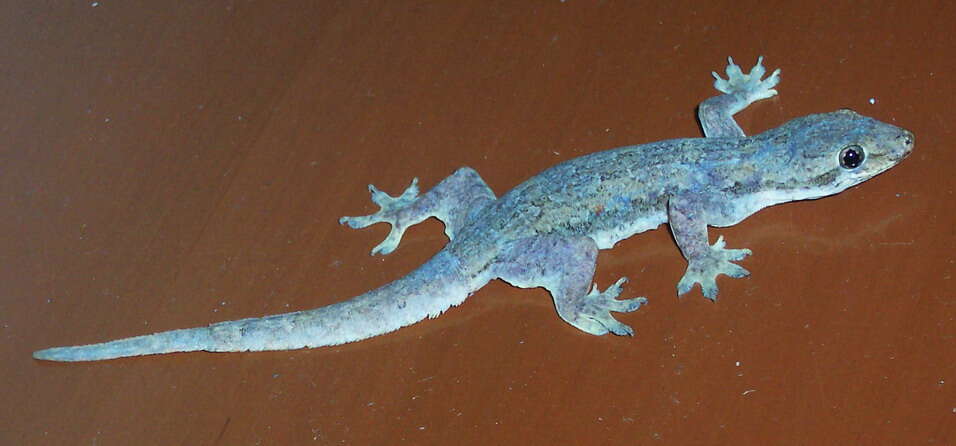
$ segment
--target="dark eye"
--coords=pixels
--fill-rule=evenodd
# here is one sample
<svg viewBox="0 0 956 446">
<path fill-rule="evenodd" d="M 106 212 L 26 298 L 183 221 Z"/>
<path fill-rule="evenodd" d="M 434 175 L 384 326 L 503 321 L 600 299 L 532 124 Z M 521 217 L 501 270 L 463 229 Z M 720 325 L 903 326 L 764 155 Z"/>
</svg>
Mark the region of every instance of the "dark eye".
<svg viewBox="0 0 956 446">
<path fill-rule="evenodd" d="M 861 165 L 865 158 L 865 153 L 863 148 L 858 145 L 849 145 L 842 149 L 839 155 L 839 162 L 841 166 L 846 169 L 853 169 Z"/>
</svg>

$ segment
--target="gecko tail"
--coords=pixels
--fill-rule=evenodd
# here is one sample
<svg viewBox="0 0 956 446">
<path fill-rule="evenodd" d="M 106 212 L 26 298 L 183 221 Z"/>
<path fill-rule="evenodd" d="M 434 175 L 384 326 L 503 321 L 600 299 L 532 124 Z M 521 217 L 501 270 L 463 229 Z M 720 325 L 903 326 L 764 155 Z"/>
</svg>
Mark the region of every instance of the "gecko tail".
<svg viewBox="0 0 956 446">
<path fill-rule="evenodd" d="M 205 350 L 213 342 L 210 333 L 210 327 L 199 327 L 197 328 L 183 329 L 121 339 L 97 344 L 50 348 L 33 352 L 33 358 L 41 360 L 68 362 L 95 361 L 125 357 L 178 352 L 185 352 Z"/>
<path fill-rule="evenodd" d="M 352 299 L 316 309 L 261 317 L 222 322 L 203 327 L 176 330 L 88 345 L 51 348 L 34 352 L 32 357 L 42 360 L 71 362 L 105 360 L 123 357 L 191 351 L 225 352 L 287 350 L 344 344 L 387 333 L 430 317 L 435 317 L 451 307 L 459 304 L 488 281 L 477 278 L 462 269 L 460 262 L 448 252 L 443 251 L 417 269 L 400 279 Z"/>
</svg>

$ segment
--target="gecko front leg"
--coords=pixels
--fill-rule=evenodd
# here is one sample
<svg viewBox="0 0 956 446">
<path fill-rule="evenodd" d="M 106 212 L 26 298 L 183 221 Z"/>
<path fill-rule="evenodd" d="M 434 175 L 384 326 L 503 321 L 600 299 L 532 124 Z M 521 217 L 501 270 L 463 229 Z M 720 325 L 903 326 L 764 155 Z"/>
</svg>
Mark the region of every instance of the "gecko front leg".
<svg viewBox="0 0 956 446">
<path fill-rule="evenodd" d="M 744 74 L 738 65 L 734 63 L 733 59 L 728 57 L 728 65 L 725 70 L 728 79 L 721 78 L 716 72 L 712 73 L 715 79 L 714 87 L 724 94 L 709 98 L 698 106 L 698 117 L 703 130 L 706 137 L 745 137 L 744 133 L 732 116 L 754 102 L 775 96 L 778 92 L 773 88 L 779 81 L 780 69 L 777 69 L 766 78 L 762 79 L 766 71 L 762 64 L 762 55 L 748 73 Z"/>
<path fill-rule="evenodd" d="M 418 178 L 413 179 L 409 187 L 399 196 L 393 197 L 379 190 L 373 185 L 369 185 L 372 201 L 380 207 L 380 211 L 370 215 L 354 217 L 342 217 L 339 222 L 354 228 L 363 228 L 379 222 L 391 223 L 392 228 L 386 239 L 372 249 L 371 254 L 388 254 L 396 249 L 406 229 L 431 217 L 436 217 L 445 224 L 445 232 L 449 239 L 454 239 L 454 235 L 475 212 L 494 200 L 496 196 L 474 169 L 464 167 L 459 169 L 423 195 L 419 197 Z"/>
<path fill-rule="evenodd" d="M 688 261 L 687 270 L 677 286 L 678 295 L 684 294 L 691 290 L 695 283 L 699 283 L 706 298 L 715 301 L 718 293 L 716 278 L 721 273 L 735 278 L 746 277 L 750 272 L 731 261 L 741 260 L 752 252 L 747 249 L 726 249 L 722 236 L 712 245 L 708 244 L 706 208 L 701 200 L 688 197 L 673 197 L 668 204 L 668 224 L 683 255 Z"/>
<path fill-rule="evenodd" d="M 648 301 L 644 298 L 616 299 L 626 278 L 622 278 L 602 292 L 595 285 L 591 288 L 598 249 L 594 240 L 588 237 L 538 236 L 510 242 L 498 256 L 493 266 L 495 275 L 513 285 L 522 288 L 543 287 L 551 293 L 559 316 L 568 323 L 581 330 L 594 335 L 613 333 L 617 335 L 633 335 L 633 329 L 615 319 L 609 312 L 628 312 L 635 311 Z"/>
</svg>

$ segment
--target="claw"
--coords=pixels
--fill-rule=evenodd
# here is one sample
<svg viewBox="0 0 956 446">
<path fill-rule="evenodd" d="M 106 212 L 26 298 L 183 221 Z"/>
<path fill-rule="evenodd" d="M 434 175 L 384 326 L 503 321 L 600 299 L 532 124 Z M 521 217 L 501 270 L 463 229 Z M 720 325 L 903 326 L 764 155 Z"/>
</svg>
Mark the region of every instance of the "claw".
<svg viewBox="0 0 956 446">
<path fill-rule="evenodd" d="M 397 247 L 400 241 L 402 235 L 393 227 L 386 239 L 372 249 L 370 255 L 387 255 L 394 251 Z"/>
<path fill-rule="evenodd" d="M 369 184 L 368 188 L 371 194 L 371 198 L 373 202 L 381 207 L 385 205 L 387 201 L 386 200 L 393 198 L 383 192 L 375 186 L 371 184 Z"/>
<path fill-rule="evenodd" d="M 763 56 L 758 56 L 757 62 L 751 69 L 747 75 L 753 78 L 761 79 L 765 73 L 765 69 L 762 64 Z"/>
</svg>

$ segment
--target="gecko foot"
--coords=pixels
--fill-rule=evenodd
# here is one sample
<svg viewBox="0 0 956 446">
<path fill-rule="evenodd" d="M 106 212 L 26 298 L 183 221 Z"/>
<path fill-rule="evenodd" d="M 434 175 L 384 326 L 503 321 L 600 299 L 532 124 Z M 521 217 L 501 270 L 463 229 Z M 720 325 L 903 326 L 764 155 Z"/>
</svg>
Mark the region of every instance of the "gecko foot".
<svg viewBox="0 0 956 446">
<path fill-rule="evenodd" d="M 715 78 L 714 87 L 725 94 L 740 94 L 749 104 L 776 95 L 777 91 L 772 88 L 779 83 L 780 68 L 776 69 L 765 79 L 761 79 L 767 71 L 762 64 L 763 56 L 760 56 L 748 74 L 744 74 L 739 66 L 735 64 L 732 58 L 728 57 L 728 65 L 725 70 L 728 79 L 723 78 L 715 72 L 711 72 Z"/>
<path fill-rule="evenodd" d="M 573 320 L 565 319 L 576 327 L 588 333 L 596 335 L 603 335 L 609 332 L 621 336 L 633 336 L 634 332 L 631 327 L 618 321 L 611 316 L 610 312 L 633 312 L 648 302 L 646 298 L 640 297 L 620 300 L 616 299 L 621 292 L 621 286 L 627 281 L 626 277 L 622 277 L 615 283 L 602 292 L 594 284 L 589 294 L 583 296 L 573 310 L 576 314 L 570 315 Z"/>
<path fill-rule="evenodd" d="M 710 248 L 707 255 L 697 258 L 690 259 L 686 272 L 677 285 L 678 296 L 684 294 L 691 290 L 696 282 L 701 285 L 703 295 L 712 301 L 716 301 L 718 292 L 716 277 L 721 274 L 736 278 L 744 277 L 750 274 L 746 269 L 731 262 L 741 260 L 752 252 L 748 249 L 726 249 L 722 235 Z"/>
<path fill-rule="evenodd" d="M 356 229 L 366 227 L 376 223 L 385 222 L 391 224 L 392 228 L 386 239 L 371 250 L 371 255 L 391 253 L 398 245 L 406 228 L 415 222 L 407 222 L 401 212 L 417 199 L 419 193 L 418 184 L 418 178 L 414 178 L 408 188 L 399 196 L 393 197 L 379 190 L 373 185 L 369 185 L 372 201 L 381 208 L 374 214 L 363 216 L 351 217 L 347 216 L 340 218 L 339 222 Z"/>
</svg>

